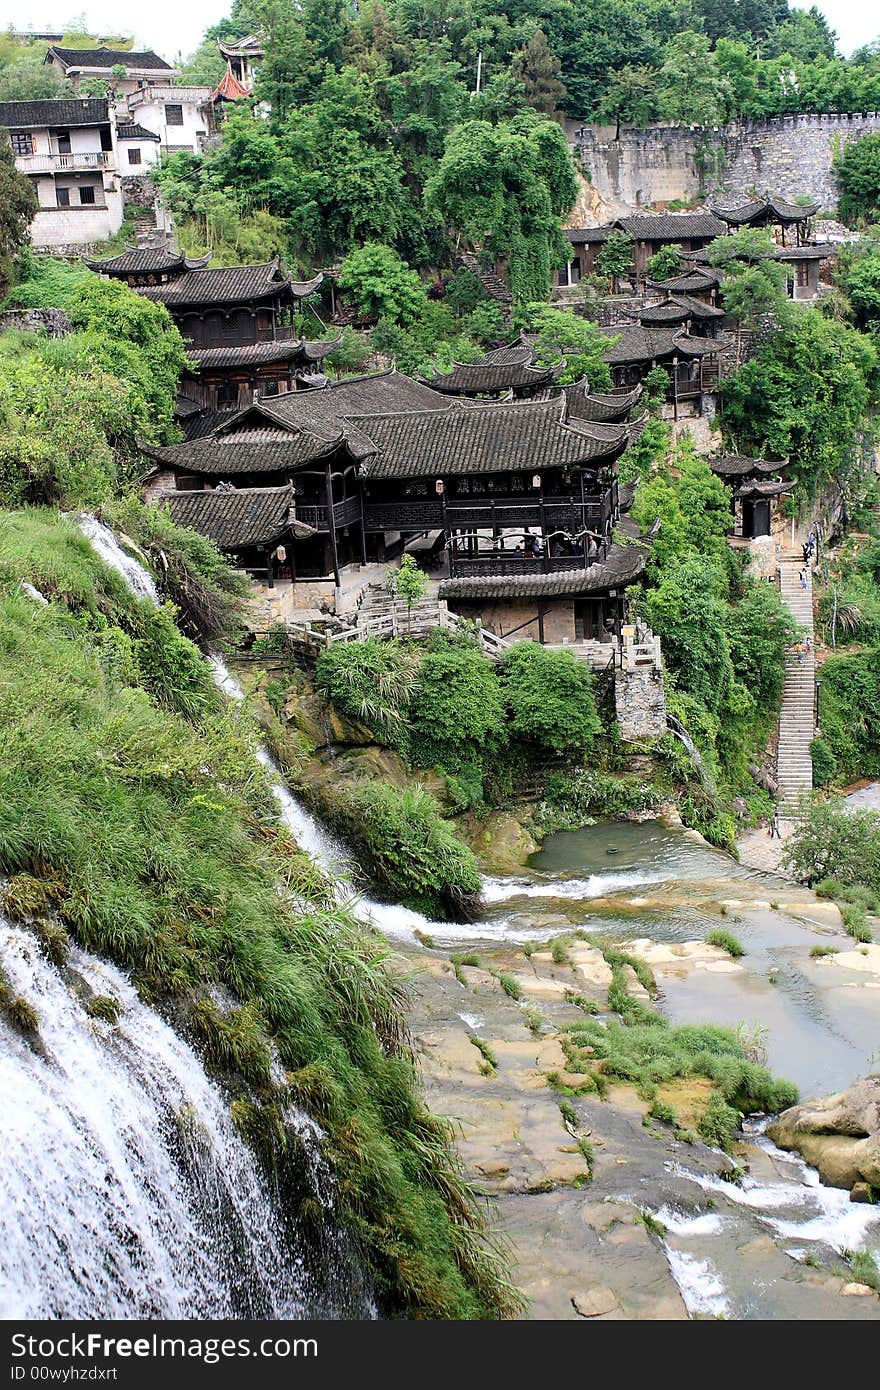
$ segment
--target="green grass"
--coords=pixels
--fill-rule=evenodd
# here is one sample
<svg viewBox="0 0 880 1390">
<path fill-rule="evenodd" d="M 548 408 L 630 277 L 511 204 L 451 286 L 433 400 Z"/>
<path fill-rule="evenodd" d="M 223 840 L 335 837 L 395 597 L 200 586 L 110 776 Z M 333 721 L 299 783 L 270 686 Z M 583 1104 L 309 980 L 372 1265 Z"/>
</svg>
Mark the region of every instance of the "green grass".
<svg viewBox="0 0 880 1390">
<path fill-rule="evenodd" d="M 486 1041 L 473 1034 L 469 1034 L 470 1041 L 480 1053 L 483 1059 L 480 1069 L 483 1075 L 490 1075 L 497 1070 L 497 1058 L 490 1044 Z"/>
<path fill-rule="evenodd" d="M 678 1126 L 678 1118 L 677 1113 L 672 1106 L 656 1097 L 651 1103 L 650 1108 L 648 1113 L 652 1118 L 673 1126 Z"/>
<path fill-rule="evenodd" d="M 646 1228 L 650 1234 L 654 1235 L 661 1239 L 665 1237 L 667 1229 L 663 1223 L 658 1220 L 648 1208 L 642 1210 L 635 1219 Z"/>
<path fill-rule="evenodd" d="M 859 903 L 841 903 L 840 908 L 841 916 L 845 930 L 856 941 L 860 943 L 869 943 L 873 941 L 873 935 L 867 924 L 867 916 L 866 909 Z"/>
<path fill-rule="evenodd" d="M 810 953 L 810 958 L 817 959 L 827 957 L 839 953 L 839 948 L 832 946 L 822 946 L 818 945 L 811 948 Z"/>
<path fill-rule="evenodd" d="M 183 637 L 150 643 L 148 676 L 119 643 L 113 660 L 106 634 L 119 631 L 134 645 L 149 628 L 147 615 L 66 523 L 47 513 L 0 514 L 0 874 L 7 878 L 6 911 L 54 924 L 36 928 L 42 949 L 63 955 L 66 936 L 128 970 L 143 999 L 186 1019 L 208 1066 L 230 1084 L 238 1123 L 263 1150 L 281 1191 L 297 1191 L 298 1161 L 277 1123 L 278 1104 L 293 1099 L 306 1106 L 325 1131 L 325 1153 L 335 1173 L 337 1217 L 356 1243 L 383 1311 L 408 1317 L 470 1319 L 510 1314 L 521 1307 L 493 1253 L 484 1211 L 468 1191 L 452 1149 L 450 1128 L 423 1105 L 407 1035 L 402 985 L 389 966 L 390 947 L 332 902 L 325 879 L 283 829 L 263 771 L 253 758 L 254 730 L 246 713 L 211 698 L 184 710 L 164 697 L 193 670 L 210 686 L 204 665 Z M 46 608 L 21 594 L 19 579 L 28 578 L 54 598 Z M 274 1056 L 288 1075 L 288 1090 L 281 1098 L 267 1075 Z M 207 1002 L 218 987 L 233 995 L 235 1006 L 220 1014 Z M 183 676 L 175 664 L 186 651 Z"/>
<path fill-rule="evenodd" d="M 717 946 L 723 949 L 733 958 L 739 958 L 746 954 L 745 948 L 733 934 L 724 929 L 716 928 L 708 932 L 705 939 L 707 944 Z"/>
<path fill-rule="evenodd" d="M 865 1284 L 880 1295 L 880 1269 L 874 1256 L 868 1250 L 853 1250 L 845 1249 L 840 1253 L 847 1262 L 852 1273 L 854 1281 Z"/>
<path fill-rule="evenodd" d="M 511 998 L 517 1001 L 521 999 L 523 992 L 521 986 L 515 977 L 508 973 L 499 971 L 498 978 L 503 991 Z"/>
</svg>

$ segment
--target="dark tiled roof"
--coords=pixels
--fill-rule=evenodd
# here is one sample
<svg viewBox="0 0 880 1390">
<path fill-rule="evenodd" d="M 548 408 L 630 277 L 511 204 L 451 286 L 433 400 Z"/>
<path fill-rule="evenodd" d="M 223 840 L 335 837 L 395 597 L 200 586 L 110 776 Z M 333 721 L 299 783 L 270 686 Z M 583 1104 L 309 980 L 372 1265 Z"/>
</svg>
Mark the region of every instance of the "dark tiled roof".
<svg viewBox="0 0 880 1390">
<path fill-rule="evenodd" d="M 270 544 L 290 529 L 291 513 L 295 500 L 292 487 L 288 485 L 279 488 L 263 489 L 219 489 L 170 493 L 160 500 L 168 506 L 174 524 L 193 529 L 215 541 L 220 549 L 231 550 Z"/>
<path fill-rule="evenodd" d="M 335 342 L 318 342 L 308 343 L 301 340 L 280 340 L 246 345 L 211 348 L 193 348 L 187 350 L 187 359 L 202 370 L 241 365 L 255 365 L 294 360 L 310 362 L 319 360 L 336 346 Z"/>
<path fill-rule="evenodd" d="M 724 318 L 724 311 L 685 294 L 670 296 L 664 303 L 646 306 L 639 311 L 639 321 L 646 326 L 658 324 L 683 323 L 691 319 L 708 321 Z"/>
<path fill-rule="evenodd" d="M 797 247 L 778 248 L 773 255 L 775 259 L 783 262 L 794 261 L 805 261 L 826 259 L 836 254 L 836 249 L 831 243 L 819 243 Z"/>
<path fill-rule="evenodd" d="M 202 413 L 203 407 L 197 403 L 182 396 L 178 396 L 175 401 L 174 412 L 175 418 L 179 420 L 185 419 Z"/>
<path fill-rule="evenodd" d="M 188 414 L 182 418 L 178 417 L 178 422 L 186 440 L 205 438 L 215 433 L 218 428 L 238 414 L 237 409 L 212 410 L 200 408 L 197 414 Z"/>
<path fill-rule="evenodd" d="M 775 473 L 786 467 L 788 462 L 772 462 L 757 458 L 734 454 L 730 454 L 709 460 L 711 469 L 717 476 L 733 478 L 746 477 L 757 474 Z"/>
<path fill-rule="evenodd" d="M 486 404 L 466 409 L 354 418 L 353 423 L 367 433 L 377 452 L 361 468 L 367 479 L 428 476 L 438 477 L 469 473 L 531 472 L 613 458 L 626 446 L 627 434 L 625 426 L 570 427 L 564 423 L 565 401 L 558 398 L 547 401 Z"/>
<path fill-rule="evenodd" d="M 304 297 L 319 286 L 323 278 L 320 274 L 310 282 L 292 282 L 283 274 L 277 259 L 267 263 L 235 267 L 188 270 L 167 284 L 140 288 L 138 292 L 154 301 L 173 307 L 210 305 L 216 303 L 239 303 L 268 297 L 287 290 L 296 297 Z"/>
<path fill-rule="evenodd" d="M 654 328 L 634 324 L 630 325 L 618 325 L 600 330 L 608 337 L 619 337 L 619 341 L 602 356 L 609 365 L 648 362 L 676 355 L 690 357 L 708 356 L 719 353 L 729 345 L 723 338 L 709 339 L 688 335 L 683 329 L 674 327 Z"/>
<path fill-rule="evenodd" d="M 567 399 L 568 419 L 601 422 L 619 422 L 625 420 L 642 394 L 642 386 L 637 386 L 631 391 L 624 394 L 612 394 L 590 393 L 586 379 L 560 388 Z"/>
<path fill-rule="evenodd" d="M 722 277 L 720 270 L 708 268 L 686 272 L 663 281 L 646 280 L 648 287 L 667 291 L 671 293 L 692 293 L 696 291 L 713 289 L 720 285 Z"/>
<path fill-rule="evenodd" d="M 534 572 L 535 562 L 523 559 L 523 575 L 485 576 L 449 579 L 440 582 L 439 597 L 452 602 L 474 599 L 511 599 L 574 596 L 602 590 L 623 587 L 634 582 L 644 570 L 647 552 L 643 546 L 611 545 L 606 562 L 596 562 L 587 568 L 546 574 Z"/>
<path fill-rule="evenodd" d="M 795 483 L 776 480 L 756 480 L 746 482 L 736 489 L 733 495 L 737 498 L 761 498 L 778 496 L 792 491 Z"/>
<path fill-rule="evenodd" d="M 115 256 L 102 260 L 83 258 L 84 264 L 97 273 L 121 276 L 160 273 L 184 272 L 188 264 L 183 253 L 173 251 L 165 247 L 147 248 L 128 247 L 126 251 Z"/>
<path fill-rule="evenodd" d="M 149 130 L 140 124 L 135 123 L 133 124 L 117 124 L 117 138 L 120 140 L 146 140 L 160 142 L 160 136 Z"/>
<path fill-rule="evenodd" d="M 264 472 L 270 473 L 291 471 L 332 451 L 334 442 L 317 438 L 306 431 L 292 432 L 282 429 L 265 428 L 229 433 L 214 434 L 210 439 L 194 439 L 170 447 L 142 446 L 142 451 L 148 456 L 178 472 L 226 476 Z"/>
<path fill-rule="evenodd" d="M 479 360 L 483 365 L 522 365 L 531 364 L 533 353 L 532 346 L 521 336 L 515 341 L 488 352 Z"/>
<path fill-rule="evenodd" d="M 272 411 L 273 418 L 292 426 L 303 426 L 324 437 L 334 437 L 342 430 L 349 449 L 358 458 L 375 452 L 364 417 L 438 410 L 457 413 L 464 408 L 457 403 L 391 368 L 387 371 L 331 383 L 328 387 L 297 392 L 261 401 L 261 406 Z"/>
<path fill-rule="evenodd" d="M 80 50 L 52 45 L 48 50 L 46 58 L 55 57 L 66 69 L 77 68 L 97 68 L 109 70 L 118 65 L 123 65 L 128 69 L 138 69 L 168 72 L 174 71 L 171 65 L 152 51 L 138 51 L 114 50 L 103 48 Z"/>
<path fill-rule="evenodd" d="M 36 127 L 63 127 L 90 126 L 110 123 L 107 99 L 90 99 L 64 98 L 43 100 L 0 102 L 0 126 L 13 129 Z"/>
<path fill-rule="evenodd" d="M 462 395 L 498 394 L 513 389 L 537 389 L 550 384 L 554 376 L 554 368 L 539 368 L 524 364 L 487 362 L 483 359 L 472 364 L 455 363 L 451 372 L 424 379 L 426 385 L 445 394 Z"/>
<path fill-rule="evenodd" d="M 754 200 L 735 208 L 713 208 L 714 212 L 727 223 L 731 225 L 743 225 L 756 220 L 770 220 L 782 224 L 803 221 L 815 215 L 820 209 L 820 203 L 802 205 L 794 204 L 773 196 Z"/>
<path fill-rule="evenodd" d="M 645 306 L 638 311 L 638 321 L 645 326 L 661 326 L 671 324 L 684 324 L 690 316 L 688 309 L 681 303 L 672 298 L 662 303 Z"/>
<path fill-rule="evenodd" d="M 697 238 L 711 239 L 726 232 L 726 224 L 712 212 L 638 214 L 620 218 L 615 226 L 624 230 L 637 241 L 665 241 L 672 242 Z"/>
<path fill-rule="evenodd" d="M 575 245 L 584 244 L 603 243 L 616 229 L 614 225 L 606 225 L 601 227 L 583 228 L 570 228 L 566 230 L 565 234 L 570 242 Z"/>
</svg>

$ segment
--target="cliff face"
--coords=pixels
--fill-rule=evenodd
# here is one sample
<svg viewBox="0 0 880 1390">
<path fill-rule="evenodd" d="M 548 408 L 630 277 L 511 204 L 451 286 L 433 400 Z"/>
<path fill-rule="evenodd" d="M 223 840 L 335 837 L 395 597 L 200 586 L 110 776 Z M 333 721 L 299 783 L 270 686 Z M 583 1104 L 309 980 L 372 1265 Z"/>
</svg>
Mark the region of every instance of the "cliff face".
<svg viewBox="0 0 880 1390">
<path fill-rule="evenodd" d="M 736 204 L 767 191 L 791 200 L 806 193 L 829 209 L 836 207 L 839 192 L 832 162 L 843 144 L 880 130 L 880 113 L 872 112 L 856 116 L 807 114 L 736 123 L 712 129 L 658 125 L 641 130 L 623 127 L 617 140 L 613 126 L 567 124 L 578 160 L 588 173 L 593 196 L 583 204 L 585 214 L 601 209 L 601 215 L 586 217 L 587 225 L 637 209 L 678 200 L 692 201 L 706 195 Z"/>
</svg>

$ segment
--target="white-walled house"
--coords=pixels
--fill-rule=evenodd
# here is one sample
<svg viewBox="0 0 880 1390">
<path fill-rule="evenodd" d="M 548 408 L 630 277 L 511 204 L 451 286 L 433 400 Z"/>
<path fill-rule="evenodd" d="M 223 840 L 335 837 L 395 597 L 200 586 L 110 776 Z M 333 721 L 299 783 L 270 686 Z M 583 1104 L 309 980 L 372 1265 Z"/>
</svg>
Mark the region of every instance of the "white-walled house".
<svg viewBox="0 0 880 1390">
<path fill-rule="evenodd" d="M 122 178 L 130 177 L 147 176 L 153 171 L 160 161 L 160 136 L 138 122 L 124 123 L 124 112 L 117 110 L 115 123 L 118 172 Z"/>
<path fill-rule="evenodd" d="M 135 91 L 139 86 L 153 82 L 168 83 L 179 75 L 178 71 L 152 51 L 140 51 L 114 50 L 103 47 L 94 49 L 78 50 L 61 46 L 51 46 L 46 53 L 45 62 L 70 81 L 76 91 L 86 79 L 98 79 L 112 85 L 112 92 L 127 94 Z M 124 68 L 124 76 L 113 77 L 113 68 Z"/>
<path fill-rule="evenodd" d="M 175 85 L 151 82 L 144 84 L 126 96 L 124 105 L 120 102 L 117 118 L 120 122 L 127 119 L 152 133 L 158 140 L 161 151 L 167 153 L 182 151 L 201 153 L 208 135 L 213 129 L 212 91 L 210 87 Z M 126 168 L 125 173 L 136 172 Z"/>
<path fill-rule="evenodd" d="M 123 198 L 118 175 L 115 133 L 107 100 L 94 98 L 65 98 L 49 100 L 0 103 L 0 126 L 9 130 L 17 169 L 32 179 L 40 206 L 31 228 L 31 243 L 37 250 L 55 250 L 92 244 L 117 233 L 123 222 Z"/>
</svg>

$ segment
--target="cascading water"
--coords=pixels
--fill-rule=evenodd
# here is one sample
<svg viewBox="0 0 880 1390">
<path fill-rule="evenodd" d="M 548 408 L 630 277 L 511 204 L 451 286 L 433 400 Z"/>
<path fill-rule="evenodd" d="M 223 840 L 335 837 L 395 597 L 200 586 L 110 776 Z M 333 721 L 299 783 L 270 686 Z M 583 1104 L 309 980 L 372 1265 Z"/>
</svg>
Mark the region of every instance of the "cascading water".
<svg viewBox="0 0 880 1390">
<path fill-rule="evenodd" d="M 253 1155 L 234 1129 L 227 1102 L 190 1047 L 141 1000 L 125 976 L 113 966 L 74 949 L 63 971 L 48 962 L 27 930 L 0 919 L 0 960 L 11 989 L 35 1009 L 40 1037 L 33 1047 L 6 1023 L 0 1023 L 0 1109 L 4 1132 L 0 1185 L 0 1317 L 131 1318 L 335 1316 L 324 1286 L 315 1287 Z M 291 1111 L 286 1123 L 297 1130 L 318 1196 L 324 1186 L 312 1123 Z M 116 1024 L 88 1017 L 84 1001 L 94 993 L 111 996 L 121 1007 Z M 339 1294 L 343 1306 L 364 1307 L 351 1288 Z"/>
<path fill-rule="evenodd" d="M 122 548 L 112 530 L 90 513 L 82 513 L 76 519 L 77 525 L 102 560 L 121 575 L 136 598 L 144 599 L 158 606 L 159 596 L 154 580 L 145 567 L 132 557 Z"/>
</svg>

